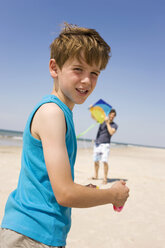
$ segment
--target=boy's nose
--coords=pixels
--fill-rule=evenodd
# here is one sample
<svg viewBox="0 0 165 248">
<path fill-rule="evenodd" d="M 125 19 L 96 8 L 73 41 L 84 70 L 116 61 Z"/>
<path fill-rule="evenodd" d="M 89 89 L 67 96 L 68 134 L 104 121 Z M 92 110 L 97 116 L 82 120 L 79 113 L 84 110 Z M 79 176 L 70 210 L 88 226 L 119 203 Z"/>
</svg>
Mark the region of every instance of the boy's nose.
<svg viewBox="0 0 165 248">
<path fill-rule="evenodd" d="M 82 78 L 81 82 L 84 83 L 90 83 L 90 79 L 89 76 L 86 76 Z"/>
</svg>

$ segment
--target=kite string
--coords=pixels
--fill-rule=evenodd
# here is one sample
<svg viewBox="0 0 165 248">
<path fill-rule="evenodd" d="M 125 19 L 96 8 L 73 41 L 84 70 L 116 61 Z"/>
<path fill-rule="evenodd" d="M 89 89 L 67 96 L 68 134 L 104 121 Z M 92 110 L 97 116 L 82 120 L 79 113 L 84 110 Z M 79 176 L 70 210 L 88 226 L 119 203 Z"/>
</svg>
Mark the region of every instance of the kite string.
<svg viewBox="0 0 165 248">
<path fill-rule="evenodd" d="M 90 126 L 83 132 L 76 136 L 78 137 L 75 138 L 79 139 L 78 138 L 84 135 L 91 129 L 97 125 L 99 123 L 95 123 Z"/>
</svg>

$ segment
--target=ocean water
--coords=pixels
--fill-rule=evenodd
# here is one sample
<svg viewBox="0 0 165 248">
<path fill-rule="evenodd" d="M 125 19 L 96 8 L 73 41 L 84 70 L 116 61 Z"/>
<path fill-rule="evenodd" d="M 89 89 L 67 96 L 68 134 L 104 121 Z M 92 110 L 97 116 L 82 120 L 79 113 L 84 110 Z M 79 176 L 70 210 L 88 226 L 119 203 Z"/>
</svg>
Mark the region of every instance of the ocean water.
<svg viewBox="0 0 165 248">
<path fill-rule="evenodd" d="M 22 146 L 22 142 L 23 132 L 19 131 L 15 131 L 9 130 L 0 129 L 0 146 Z"/>
<path fill-rule="evenodd" d="M 8 130 L 0 129 L 0 146 L 22 146 L 23 140 L 23 132 L 19 131 Z M 78 148 L 83 149 L 87 149 L 91 148 L 92 149 L 94 145 L 94 140 L 85 138 L 78 138 L 77 141 Z M 111 146 L 127 146 L 127 144 L 111 142 Z"/>
<path fill-rule="evenodd" d="M 0 146 L 22 146 L 23 140 L 23 132 L 19 131 L 8 130 L 0 129 Z M 78 148 L 86 149 L 94 147 L 93 146 L 93 141 L 90 139 L 79 139 L 77 140 Z"/>
<path fill-rule="evenodd" d="M 8 130 L 0 129 L 0 146 L 22 146 L 23 140 L 23 132 L 19 131 Z M 85 149 L 93 148 L 94 144 L 94 140 L 85 138 L 78 138 L 77 140 L 78 148 Z M 164 147 L 158 147 L 150 146 L 135 144 L 130 144 L 118 142 L 111 142 L 111 147 L 115 147 L 138 146 L 142 147 L 157 148 L 165 149 Z"/>
</svg>

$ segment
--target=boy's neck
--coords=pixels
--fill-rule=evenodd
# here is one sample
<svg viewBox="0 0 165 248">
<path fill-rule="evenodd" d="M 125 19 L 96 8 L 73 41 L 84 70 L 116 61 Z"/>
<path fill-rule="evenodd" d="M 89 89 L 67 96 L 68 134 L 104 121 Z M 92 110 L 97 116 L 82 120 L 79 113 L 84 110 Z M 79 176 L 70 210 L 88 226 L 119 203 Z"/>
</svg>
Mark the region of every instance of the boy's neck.
<svg viewBox="0 0 165 248">
<path fill-rule="evenodd" d="M 61 101 L 72 111 L 74 107 L 74 103 L 73 105 L 69 104 L 70 103 L 66 100 L 68 99 L 66 99 L 62 96 L 57 93 L 59 92 L 55 92 L 57 91 L 53 88 L 52 92 L 50 93 L 53 95 L 57 97 L 57 99 L 58 97 L 60 101 Z"/>
</svg>

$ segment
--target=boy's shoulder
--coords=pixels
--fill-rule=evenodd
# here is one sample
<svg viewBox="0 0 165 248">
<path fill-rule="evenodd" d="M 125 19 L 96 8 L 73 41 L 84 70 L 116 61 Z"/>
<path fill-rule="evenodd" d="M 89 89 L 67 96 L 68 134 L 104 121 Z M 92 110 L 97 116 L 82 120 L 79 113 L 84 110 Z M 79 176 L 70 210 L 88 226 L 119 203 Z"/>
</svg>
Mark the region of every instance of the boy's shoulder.
<svg viewBox="0 0 165 248">
<path fill-rule="evenodd" d="M 38 139 L 41 140 L 41 134 L 44 130 L 44 133 L 49 131 L 54 130 L 55 132 L 55 127 L 57 127 L 63 123 L 65 122 L 64 112 L 62 110 L 57 104 L 50 102 L 49 103 L 45 103 L 39 107 L 34 116 L 31 125 L 31 132 L 33 137 Z"/>
<path fill-rule="evenodd" d="M 52 102 L 48 102 L 50 103 L 45 103 L 42 105 L 40 107 L 37 111 L 35 115 L 35 118 L 39 120 L 40 122 L 44 121 L 48 122 L 53 120 L 55 117 L 55 119 L 60 117 L 64 117 L 64 113 L 62 109 L 56 104 Z"/>
<path fill-rule="evenodd" d="M 47 102 L 43 104 L 42 104 L 40 108 L 39 108 L 37 112 L 39 112 L 44 115 L 59 114 L 63 113 L 62 109 L 55 103 L 53 102 Z"/>
</svg>

